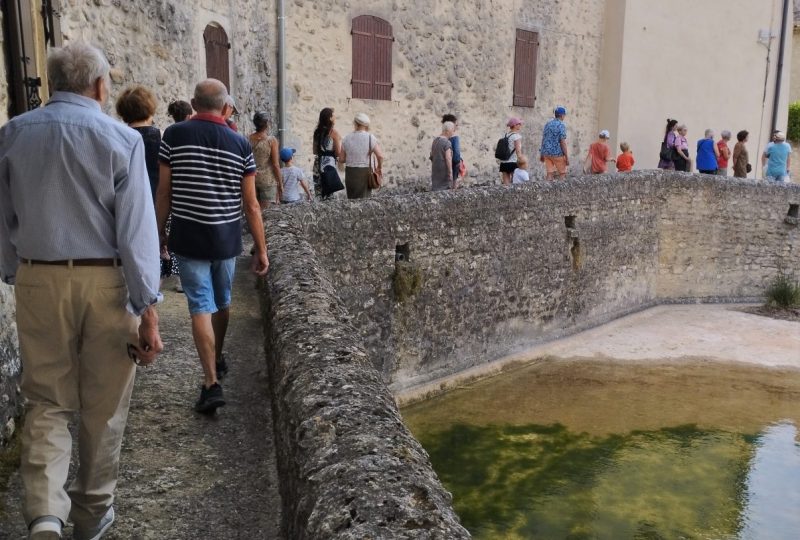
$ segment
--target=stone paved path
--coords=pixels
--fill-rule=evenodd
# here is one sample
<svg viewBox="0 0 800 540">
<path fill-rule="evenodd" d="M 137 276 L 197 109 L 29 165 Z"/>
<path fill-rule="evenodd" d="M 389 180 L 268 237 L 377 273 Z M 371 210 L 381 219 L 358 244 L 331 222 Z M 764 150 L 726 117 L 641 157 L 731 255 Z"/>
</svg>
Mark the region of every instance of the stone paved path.
<svg viewBox="0 0 800 540">
<path fill-rule="evenodd" d="M 280 503 L 275 465 L 271 410 L 268 397 L 258 302 L 254 289 L 254 277 L 247 269 L 248 257 L 239 261 L 233 299 L 231 323 L 225 347 L 231 369 L 223 384 L 227 405 L 212 419 L 194 413 L 191 408 L 199 393 L 201 372 L 192 340 L 185 297 L 174 291 L 174 281 L 168 280 L 164 286 L 165 301 L 160 306 L 161 330 L 166 349 L 153 368 L 139 368 L 122 453 L 120 480 L 116 500 L 117 522 L 105 538 L 110 540 L 189 539 L 279 539 Z M 14 474 L 5 492 L 0 491 L 0 539 L 22 539 L 26 533 L 19 507 L 20 478 Z M 69 527 L 64 538 L 72 538 Z"/>
</svg>

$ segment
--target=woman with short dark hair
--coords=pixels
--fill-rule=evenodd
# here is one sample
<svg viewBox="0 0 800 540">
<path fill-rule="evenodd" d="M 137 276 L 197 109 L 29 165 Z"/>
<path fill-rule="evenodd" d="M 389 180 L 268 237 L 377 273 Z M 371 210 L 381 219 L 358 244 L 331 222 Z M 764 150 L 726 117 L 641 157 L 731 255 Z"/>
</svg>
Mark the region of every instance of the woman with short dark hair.
<svg viewBox="0 0 800 540">
<path fill-rule="evenodd" d="M 748 173 L 748 164 L 749 158 L 747 148 L 745 144 L 748 142 L 749 132 L 745 130 L 743 130 L 737 133 L 737 142 L 734 148 L 732 156 L 733 162 L 733 176 L 739 178 L 746 178 Z"/>
<path fill-rule="evenodd" d="M 175 100 L 169 104 L 167 112 L 173 119 L 175 123 L 184 121 L 190 118 L 193 112 L 191 105 L 187 102 L 182 100 Z"/>
</svg>

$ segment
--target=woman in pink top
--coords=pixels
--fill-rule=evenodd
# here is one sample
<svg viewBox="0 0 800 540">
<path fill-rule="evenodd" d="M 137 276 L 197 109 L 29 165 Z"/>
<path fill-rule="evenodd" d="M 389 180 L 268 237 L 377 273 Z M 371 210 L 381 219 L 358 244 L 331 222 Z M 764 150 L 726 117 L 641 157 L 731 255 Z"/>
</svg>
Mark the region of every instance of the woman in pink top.
<svg viewBox="0 0 800 540">
<path fill-rule="evenodd" d="M 688 148 L 688 141 L 686 137 L 688 130 L 685 125 L 680 125 L 677 130 L 677 134 L 675 138 L 674 147 L 676 151 L 674 162 L 675 171 L 691 172 L 692 164 Z"/>
</svg>

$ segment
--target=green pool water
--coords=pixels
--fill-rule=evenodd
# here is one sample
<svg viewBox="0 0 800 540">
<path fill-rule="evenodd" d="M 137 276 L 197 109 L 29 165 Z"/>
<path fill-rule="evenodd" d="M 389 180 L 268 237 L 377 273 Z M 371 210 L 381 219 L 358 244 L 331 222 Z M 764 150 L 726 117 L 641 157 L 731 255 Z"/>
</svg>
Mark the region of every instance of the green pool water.
<svg viewBox="0 0 800 540">
<path fill-rule="evenodd" d="M 697 361 L 666 365 L 562 360 L 537 362 L 402 409 L 405 421 L 429 453 L 435 470 L 454 497 L 454 506 L 468 530 L 479 539 L 800 539 L 800 436 L 796 427 L 800 422 L 800 373 Z"/>
</svg>

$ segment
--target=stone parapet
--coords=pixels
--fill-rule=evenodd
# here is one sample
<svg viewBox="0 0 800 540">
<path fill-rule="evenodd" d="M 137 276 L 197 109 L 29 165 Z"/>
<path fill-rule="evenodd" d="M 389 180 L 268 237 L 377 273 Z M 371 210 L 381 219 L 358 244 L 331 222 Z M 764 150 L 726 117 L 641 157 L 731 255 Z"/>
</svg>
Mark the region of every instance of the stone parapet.
<svg viewBox="0 0 800 540">
<path fill-rule="evenodd" d="M 281 493 L 283 502 L 283 528 L 287 539 L 435 538 L 449 539 L 470 538 L 452 509 L 450 494 L 445 491 L 432 469 L 427 454 L 404 425 L 393 398 L 376 368 L 335 288 L 294 218 L 284 210 L 267 211 L 267 227 L 271 261 L 269 276 L 261 284 L 267 360 L 271 389 Z"/>
<path fill-rule="evenodd" d="M 448 192 L 408 194 L 357 201 L 333 201 L 282 209 L 295 216 L 347 309 L 373 363 L 396 392 L 521 352 L 540 343 L 595 326 L 657 303 L 690 302 L 749 301 L 761 299 L 769 282 L 780 272 L 793 273 L 800 267 L 800 234 L 795 223 L 800 187 L 712 176 L 658 171 L 638 171 L 628 174 L 572 178 L 565 182 L 534 182 L 517 186 L 489 186 Z"/>
<path fill-rule="evenodd" d="M 18 380 L 21 368 L 20 363 L 15 315 L 15 305 L 13 288 L 0 283 L 0 450 L 1 452 L 16 430 L 16 420 L 21 410 L 21 400 L 19 396 Z"/>
</svg>

